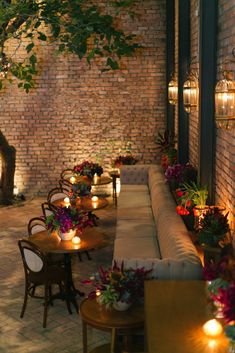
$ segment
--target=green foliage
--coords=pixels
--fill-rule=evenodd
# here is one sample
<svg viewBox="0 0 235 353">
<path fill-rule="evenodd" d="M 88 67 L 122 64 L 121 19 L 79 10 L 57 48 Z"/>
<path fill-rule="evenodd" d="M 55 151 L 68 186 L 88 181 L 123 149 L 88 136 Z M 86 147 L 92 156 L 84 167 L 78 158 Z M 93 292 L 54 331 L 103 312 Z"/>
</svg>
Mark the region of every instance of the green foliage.
<svg viewBox="0 0 235 353">
<path fill-rule="evenodd" d="M 166 129 L 163 133 L 159 131 L 158 134 L 156 141 L 157 146 L 159 147 L 160 151 L 164 153 L 164 154 L 168 152 L 167 151 L 175 150 L 175 145 L 176 139 L 174 133 L 171 132 L 167 130 Z"/>
<path fill-rule="evenodd" d="M 105 305 L 107 309 L 109 309 L 113 307 L 114 303 L 116 303 L 118 300 L 119 295 L 113 287 L 112 285 L 107 285 L 105 291 L 104 290 L 98 299 L 99 303 Z"/>
<path fill-rule="evenodd" d="M 20 80 L 19 87 L 23 87 L 28 92 L 30 88 L 34 87 L 34 80 L 33 76 L 37 73 L 36 66 L 35 40 L 50 42 L 54 42 L 57 47 L 57 52 L 60 53 L 66 52 L 75 54 L 81 59 L 85 57 L 89 65 L 95 57 L 105 57 L 103 71 L 119 69 L 119 60 L 124 56 L 131 56 L 140 45 L 134 41 L 135 35 L 126 34 L 121 30 L 116 28 L 114 24 L 115 17 L 120 13 L 121 9 L 128 13 L 128 9 L 134 2 L 134 0 L 118 1 L 107 0 L 106 13 L 101 13 L 99 7 L 94 5 L 92 0 L 87 1 L 81 0 L 43 0 L 39 1 L 35 0 L 30 0 L 24 1 L 20 0 L 10 1 L 0 1 L 0 55 L 5 53 L 5 47 L 8 41 L 13 38 L 17 40 L 19 44 L 14 55 L 21 46 L 22 42 L 27 38 L 26 54 L 26 58 L 24 62 L 18 62 L 9 57 L 5 57 L 9 65 L 3 76 L 0 76 L 1 81 L 0 88 L 3 80 L 8 79 L 11 74 Z M 112 6 L 118 10 L 112 17 L 108 12 Z M 33 64 L 31 53 L 33 53 L 34 62 Z"/>
<path fill-rule="evenodd" d="M 216 247 L 220 246 L 221 242 L 225 241 L 227 237 L 227 234 L 230 230 L 228 219 L 228 213 L 225 215 L 221 212 L 219 208 L 215 207 L 214 208 L 210 208 L 203 217 L 200 223 L 201 227 L 201 228 L 198 235 L 199 237 L 198 239 L 200 244 L 210 245 L 208 246 Z"/>
<path fill-rule="evenodd" d="M 186 182 L 180 185 L 180 188 L 183 193 L 183 196 L 179 199 L 181 199 L 182 204 L 187 204 L 188 201 L 192 201 L 195 206 L 205 206 L 208 196 L 208 191 L 206 186 L 202 187 L 201 187 L 194 182 L 192 181 L 190 182 Z"/>
</svg>

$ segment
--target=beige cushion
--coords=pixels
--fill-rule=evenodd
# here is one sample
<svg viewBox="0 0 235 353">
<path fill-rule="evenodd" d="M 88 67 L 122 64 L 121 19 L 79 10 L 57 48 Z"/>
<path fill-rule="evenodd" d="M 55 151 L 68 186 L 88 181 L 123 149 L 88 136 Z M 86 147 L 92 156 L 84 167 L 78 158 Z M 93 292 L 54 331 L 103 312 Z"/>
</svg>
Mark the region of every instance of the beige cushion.
<svg viewBox="0 0 235 353">
<path fill-rule="evenodd" d="M 125 240 L 127 239 L 131 239 L 139 237 L 145 237 L 143 238 L 150 237 L 155 237 L 156 239 L 156 228 L 154 224 L 152 219 L 146 220 L 138 219 L 140 220 L 119 220 L 118 218 L 116 229 L 116 239 L 121 238 Z"/>
<path fill-rule="evenodd" d="M 118 200 L 118 207 L 132 208 L 135 207 L 146 207 L 146 206 L 150 207 L 150 203 L 151 201 L 148 192 L 121 192 L 119 197 Z"/>
<path fill-rule="evenodd" d="M 137 206 L 132 208 L 123 206 L 124 207 L 118 207 L 117 212 L 117 220 L 134 220 L 138 221 L 138 220 L 146 222 L 147 221 L 152 223 L 153 224 L 154 223 L 153 216 L 152 212 L 151 207 L 147 206 L 143 207 L 139 207 L 136 205 Z"/>
<path fill-rule="evenodd" d="M 148 184 L 148 170 L 151 165 L 123 165 L 120 169 L 120 175 L 121 185 L 126 184 Z"/>
<path fill-rule="evenodd" d="M 120 186 L 120 191 L 127 193 L 126 192 L 134 193 L 132 192 L 138 193 L 143 193 L 141 192 L 148 193 L 149 193 L 149 189 L 147 185 L 141 185 L 135 184 L 131 185 L 125 184 Z"/>
<path fill-rule="evenodd" d="M 119 238 L 115 239 L 114 249 L 114 253 L 113 257 L 115 261 L 115 259 L 120 259 L 124 260 L 127 259 L 131 259 L 134 257 L 145 259 L 152 258 L 160 258 L 160 252 L 159 254 L 157 243 L 155 239 L 151 237 L 138 237 L 136 238 L 125 238 L 127 239 Z"/>
</svg>

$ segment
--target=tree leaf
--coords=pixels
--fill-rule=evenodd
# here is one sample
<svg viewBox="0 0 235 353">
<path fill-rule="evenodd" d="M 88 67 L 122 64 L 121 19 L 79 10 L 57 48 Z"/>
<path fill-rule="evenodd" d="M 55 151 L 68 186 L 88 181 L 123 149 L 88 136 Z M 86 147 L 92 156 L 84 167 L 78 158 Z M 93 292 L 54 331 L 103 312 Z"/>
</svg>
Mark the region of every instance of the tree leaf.
<svg viewBox="0 0 235 353">
<path fill-rule="evenodd" d="M 26 46 L 26 50 L 28 54 L 33 48 L 35 46 L 33 42 L 32 42 Z"/>
</svg>

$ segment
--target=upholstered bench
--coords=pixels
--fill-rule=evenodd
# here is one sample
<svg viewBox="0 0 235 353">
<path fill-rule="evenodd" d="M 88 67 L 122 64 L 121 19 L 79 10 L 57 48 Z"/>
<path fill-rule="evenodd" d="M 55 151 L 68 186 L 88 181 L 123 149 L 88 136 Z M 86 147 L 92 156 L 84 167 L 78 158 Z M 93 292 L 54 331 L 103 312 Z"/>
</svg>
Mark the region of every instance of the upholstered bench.
<svg viewBox="0 0 235 353">
<path fill-rule="evenodd" d="M 130 267 L 134 268 L 139 267 L 152 268 L 154 277 L 161 279 L 202 279 L 202 267 L 201 262 L 195 247 L 191 240 L 189 233 L 182 219 L 176 212 L 176 205 L 165 179 L 164 175 L 160 167 L 156 165 L 135 165 L 133 166 L 122 166 L 120 175 L 121 185 L 121 189 L 117 206 L 117 223 L 113 259 L 120 265 L 123 261 L 125 267 Z"/>
</svg>

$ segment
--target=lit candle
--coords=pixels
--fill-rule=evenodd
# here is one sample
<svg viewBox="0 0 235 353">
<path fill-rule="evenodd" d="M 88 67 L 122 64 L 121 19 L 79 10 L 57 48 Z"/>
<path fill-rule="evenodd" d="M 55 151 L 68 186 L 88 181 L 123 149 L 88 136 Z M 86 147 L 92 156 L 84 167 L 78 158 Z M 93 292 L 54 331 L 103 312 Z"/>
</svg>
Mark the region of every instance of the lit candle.
<svg viewBox="0 0 235 353">
<path fill-rule="evenodd" d="M 96 183 L 98 179 L 98 176 L 96 172 L 94 175 L 94 183 Z"/>
<path fill-rule="evenodd" d="M 70 200 L 69 197 L 65 197 L 64 200 L 65 205 L 67 208 L 70 204 Z"/>
<path fill-rule="evenodd" d="M 71 178 L 70 176 L 70 181 L 73 185 L 76 181 L 76 178 L 73 176 Z"/>
<path fill-rule="evenodd" d="M 96 290 L 96 297 L 99 297 L 101 295 L 101 291 L 100 290 Z"/>
<path fill-rule="evenodd" d="M 93 196 L 92 199 L 93 202 L 97 202 L 98 201 L 98 197 L 97 196 Z"/>
<path fill-rule="evenodd" d="M 203 330 L 206 335 L 211 337 L 215 337 L 220 335 L 221 334 L 223 330 L 222 326 L 219 321 L 215 320 L 217 319 L 213 319 L 208 321 L 203 325 Z"/>
<path fill-rule="evenodd" d="M 72 240 L 72 243 L 75 244 L 79 244 L 81 241 L 80 237 L 76 236 L 74 236 Z"/>
</svg>

